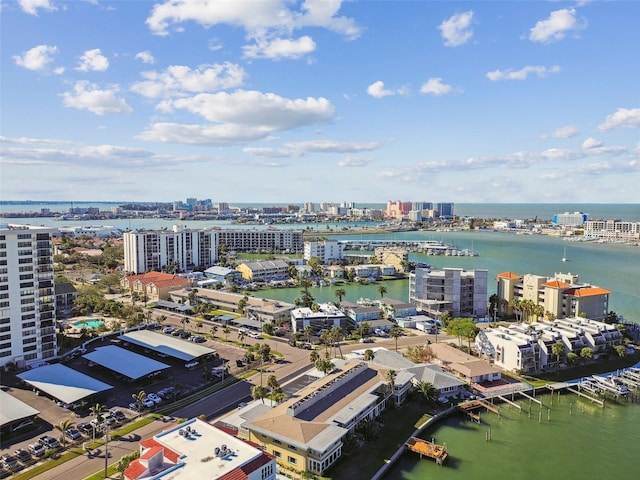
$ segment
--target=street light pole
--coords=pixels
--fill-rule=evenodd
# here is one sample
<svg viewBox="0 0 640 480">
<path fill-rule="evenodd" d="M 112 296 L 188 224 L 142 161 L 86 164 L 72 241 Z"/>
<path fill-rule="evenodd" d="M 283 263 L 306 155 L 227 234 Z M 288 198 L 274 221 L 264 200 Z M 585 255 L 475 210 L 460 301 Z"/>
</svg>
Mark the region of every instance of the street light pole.
<svg viewBox="0 0 640 480">
<path fill-rule="evenodd" d="M 109 430 L 108 426 L 105 426 L 105 434 L 104 438 L 105 444 L 104 442 L 105 449 L 105 453 L 104 451 L 105 456 L 104 475 L 104 479 L 109 478 L 107 477 L 108 465 L 108 448 L 109 434 Z"/>
</svg>

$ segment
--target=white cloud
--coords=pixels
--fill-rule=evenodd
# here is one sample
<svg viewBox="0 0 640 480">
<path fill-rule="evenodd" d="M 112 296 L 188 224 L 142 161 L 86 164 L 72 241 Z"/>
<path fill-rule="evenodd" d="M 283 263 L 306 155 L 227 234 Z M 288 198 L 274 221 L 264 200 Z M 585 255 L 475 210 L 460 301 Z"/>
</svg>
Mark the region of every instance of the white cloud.
<svg viewBox="0 0 640 480">
<path fill-rule="evenodd" d="M 377 81 L 367 87 L 367 93 L 375 98 L 381 98 L 397 94 L 399 91 L 395 90 L 384 89 L 384 82 L 380 81 Z"/>
<path fill-rule="evenodd" d="M 565 125 L 567 126 L 560 127 L 555 130 L 549 135 L 543 135 L 543 138 L 549 137 L 556 138 L 561 138 L 565 139 L 567 138 L 571 138 L 579 134 L 578 128 L 574 125 Z"/>
<path fill-rule="evenodd" d="M 583 142 L 582 147 L 582 148 L 586 149 L 590 149 L 600 147 L 603 145 L 603 142 L 597 140 L 591 137 L 589 137 Z"/>
<path fill-rule="evenodd" d="M 535 26 L 530 29 L 529 39 L 534 42 L 547 43 L 558 41 L 564 38 L 568 32 L 575 31 L 583 27 L 575 19 L 576 9 L 562 9 L 551 12 L 547 19 L 538 21 Z"/>
<path fill-rule="evenodd" d="M 130 90 L 149 98 L 165 97 L 190 93 L 210 92 L 232 88 L 242 85 L 245 75 L 244 71 L 239 65 L 228 63 L 209 65 L 201 65 L 194 69 L 179 65 L 170 66 L 163 72 L 150 71 L 140 74 L 145 80 L 134 84 Z"/>
<path fill-rule="evenodd" d="M 473 17 L 473 12 L 472 10 L 462 13 L 456 14 L 441 23 L 438 27 L 444 40 L 444 45 L 448 47 L 456 47 L 464 44 L 470 40 L 473 35 L 473 31 L 471 28 Z"/>
<path fill-rule="evenodd" d="M 287 32 L 306 27 L 321 27 L 337 32 L 349 38 L 358 38 L 360 29 L 352 18 L 337 15 L 342 3 L 342 0 L 305 0 L 300 6 L 300 10 L 293 10 L 296 4 L 287 0 L 262 0 L 257 2 L 229 1 L 203 2 L 199 0 L 166 0 L 162 3 L 157 3 L 145 22 L 154 34 L 167 35 L 170 26 L 192 21 L 206 27 L 221 24 L 226 24 L 243 28 L 247 32 L 251 34 L 259 32 Z"/>
<path fill-rule="evenodd" d="M 328 100 L 324 98 L 289 99 L 281 97 L 275 94 L 252 91 L 239 90 L 231 94 L 223 92 L 212 94 L 200 94 L 193 97 L 174 100 L 169 102 L 173 108 L 182 109 L 201 116 L 209 121 L 260 128 L 269 131 L 294 129 L 303 126 L 327 123 L 334 116 L 334 108 Z"/>
<path fill-rule="evenodd" d="M 283 158 L 296 156 L 296 152 L 294 150 L 283 148 L 259 147 L 247 147 L 243 149 L 243 152 L 252 155 L 261 157 L 278 158 Z"/>
<path fill-rule="evenodd" d="M 107 57 L 103 56 L 100 49 L 91 49 L 93 50 L 88 50 L 80 57 L 80 61 L 78 66 L 76 70 L 85 72 L 94 71 L 106 71 L 109 66 L 109 61 Z"/>
<path fill-rule="evenodd" d="M 270 157 L 298 157 L 303 156 L 309 153 L 356 153 L 366 151 L 371 151 L 380 148 L 381 144 L 376 142 L 361 143 L 353 142 L 338 142 L 330 140 L 309 140 L 311 141 L 291 142 L 285 143 L 282 148 L 259 147 L 248 147 L 242 150 L 246 153 L 257 156 Z"/>
<path fill-rule="evenodd" d="M 148 129 L 135 137 L 140 140 L 167 143 L 173 143 L 197 145 L 210 145 L 225 146 L 242 144 L 248 142 L 266 138 L 269 133 L 268 129 L 256 127 L 248 127 L 244 125 L 223 124 L 213 125 L 190 125 L 160 122 L 154 124 Z"/>
<path fill-rule="evenodd" d="M 119 90 L 117 86 L 113 86 L 109 89 L 100 89 L 97 85 L 84 81 L 79 81 L 75 84 L 72 92 L 66 92 L 61 95 L 65 106 L 82 110 L 87 110 L 98 115 L 103 115 L 106 113 L 130 113 L 134 110 L 127 104 L 125 100 L 117 96 Z"/>
<path fill-rule="evenodd" d="M 262 36 L 255 37 L 256 44 L 252 45 L 243 46 L 244 56 L 248 58 L 275 59 L 281 59 L 285 58 L 292 59 L 298 59 L 312 52 L 316 49 L 316 45 L 312 38 L 308 36 L 303 36 L 297 39 L 276 38 L 272 39 L 268 39 Z"/>
<path fill-rule="evenodd" d="M 347 156 L 338 163 L 338 167 L 364 167 L 370 164 L 375 160 L 369 157 L 361 157 Z"/>
<path fill-rule="evenodd" d="M 26 13 L 37 16 L 38 14 L 38 9 L 40 9 L 52 11 L 57 9 L 52 4 L 51 6 L 50 0 L 18 0 L 18 3 L 22 10 Z"/>
<path fill-rule="evenodd" d="M 632 128 L 635 127 L 640 127 L 640 108 L 629 109 L 623 108 L 618 108 L 616 112 L 606 117 L 606 121 L 597 127 L 601 131 L 605 131 L 617 128 L 624 127 Z"/>
<path fill-rule="evenodd" d="M 486 77 L 492 81 L 507 80 L 525 80 L 531 74 L 538 76 L 539 78 L 543 78 L 551 74 L 557 73 L 561 71 L 560 67 L 556 65 L 556 66 L 547 67 L 543 66 L 535 66 L 529 65 L 517 70 L 508 69 L 506 70 L 495 70 L 487 73 Z"/>
<path fill-rule="evenodd" d="M 442 83 L 442 78 L 431 78 L 421 86 L 420 92 L 424 94 L 428 94 L 438 96 L 443 95 L 449 93 L 453 91 L 453 87 L 449 85 Z"/>
<path fill-rule="evenodd" d="M 140 60 L 144 63 L 147 64 L 151 64 L 155 63 L 155 59 L 151 53 L 151 52 L 147 50 L 148 51 L 144 51 L 138 52 L 135 56 L 135 58 Z"/>
<path fill-rule="evenodd" d="M 13 164 L 32 165 L 57 163 L 78 164 L 89 167 L 131 167 L 136 165 L 140 166 L 147 163 L 155 161 L 156 156 L 152 152 L 137 148 L 109 145 L 81 146 L 66 148 L 10 148 L 1 150 L 3 159 Z M 56 145 L 60 145 L 64 142 L 59 141 Z"/>
<path fill-rule="evenodd" d="M 27 51 L 21 56 L 15 56 L 13 57 L 17 65 L 25 68 L 29 70 L 37 71 L 44 70 L 53 60 L 53 56 L 59 52 L 57 46 L 40 45 L 35 47 L 34 47 Z"/>
<path fill-rule="evenodd" d="M 70 144 L 73 142 L 63 140 L 55 139 L 45 139 L 24 137 L 14 138 L 12 137 L 0 136 L 0 144 L 7 143 L 19 144 L 26 145 L 65 145 Z"/>
</svg>

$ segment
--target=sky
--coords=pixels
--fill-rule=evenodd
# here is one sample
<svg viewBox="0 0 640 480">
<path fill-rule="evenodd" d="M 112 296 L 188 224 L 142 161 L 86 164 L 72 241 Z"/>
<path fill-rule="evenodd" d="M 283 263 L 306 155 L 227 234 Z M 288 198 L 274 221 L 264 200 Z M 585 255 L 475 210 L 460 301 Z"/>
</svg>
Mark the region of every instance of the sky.
<svg viewBox="0 0 640 480">
<path fill-rule="evenodd" d="M 221 202 L 293 203 L 326 202 L 384 203 L 388 200 L 481 203 L 640 203 L 640 2 L 488 1 L 195 0 L 123 1 L 81 0 L 3 0 L 0 9 L 0 200 L 169 201 L 195 197 Z"/>
</svg>

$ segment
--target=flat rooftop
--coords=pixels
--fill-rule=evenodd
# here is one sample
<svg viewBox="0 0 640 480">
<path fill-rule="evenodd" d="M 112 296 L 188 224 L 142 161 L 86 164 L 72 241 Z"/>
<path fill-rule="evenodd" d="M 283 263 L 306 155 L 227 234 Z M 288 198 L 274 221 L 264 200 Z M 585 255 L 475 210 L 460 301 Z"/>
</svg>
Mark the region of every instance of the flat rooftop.
<svg viewBox="0 0 640 480">
<path fill-rule="evenodd" d="M 52 364 L 29 370 L 16 376 L 35 388 L 62 402 L 71 404 L 79 401 L 91 395 L 111 389 L 113 387 L 92 377 L 61 364 Z"/>
<path fill-rule="evenodd" d="M 193 479 L 220 478 L 263 455 L 262 451 L 231 435 L 209 424 L 198 419 L 192 419 L 164 432 L 157 434 L 154 438 L 158 443 L 180 455 L 179 463 L 185 463 L 182 468 L 174 469 L 169 476 L 173 479 Z M 223 444 L 231 454 L 224 457 L 215 456 L 215 448 L 222 448 Z M 186 437 L 179 434 L 180 429 L 184 431 L 188 426 L 198 433 Z"/>
<path fill-rule="evenodd" d="M 148 330 L 140 330 L 126 333 L 118 337 L 119 340 L 127 342 L 158 352 L 163 353 L 187 362 L 204 356 L 209 354 L 213 354 L 217 351 L 196 343 L 187 341 L 173 336 Z"/>
<path fill-rule="evenodd" d="M 84 358 L 115 372 L 135 380 L 150 374 L 170 368 L 171 366 L 117 346 L 108 345 L 110 346 L 99 347 L 93 352 L 83 355 Z"/>
<path fill-rule="evenodd" d="M 3 426 L 13 422 L 38 415 L 40 412 L 24 402 L 14 397 L 8 393 L 0 389 L 0 404 L 2 408 L 0 410 L 0 426 Z"/>
</svg>

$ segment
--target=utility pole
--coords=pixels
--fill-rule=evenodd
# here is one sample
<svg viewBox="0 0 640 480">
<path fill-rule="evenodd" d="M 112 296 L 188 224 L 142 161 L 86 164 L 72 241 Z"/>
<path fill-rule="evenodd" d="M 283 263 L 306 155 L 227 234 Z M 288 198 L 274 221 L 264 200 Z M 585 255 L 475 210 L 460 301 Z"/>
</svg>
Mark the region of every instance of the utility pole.
<svg viewBox="0 0 640 480">
<path fill-rule="evenodd" d="M 105 434 L 104 439 L 105 453 L 104 451 L 105 457 L 104 474 L 104 478 L 107 479 L 108 463 L 108 443 L 110 438 L 109 433 L 109 427 L 105 425 Z"/>
</svg>

